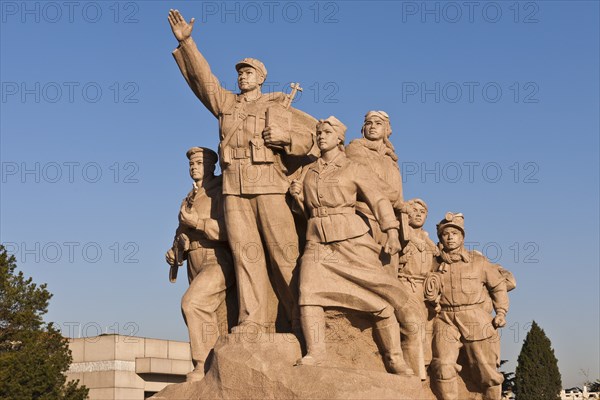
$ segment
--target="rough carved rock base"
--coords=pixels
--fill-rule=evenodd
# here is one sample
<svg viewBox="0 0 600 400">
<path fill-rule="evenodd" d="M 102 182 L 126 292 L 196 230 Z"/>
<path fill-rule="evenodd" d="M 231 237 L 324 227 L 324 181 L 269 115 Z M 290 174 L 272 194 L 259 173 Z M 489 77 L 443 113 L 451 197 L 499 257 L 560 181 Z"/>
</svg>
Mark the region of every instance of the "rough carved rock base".
<svg viewBox="0 0 600 400">
<path fill-rule="evenodd" d="M 326 364 L 317 367 L 305 366 L 294 367 L 294 363 L 302 354 L 301 344 L 293 334 L 248 332 L 223 336 L 217 342 L 205 378 L 200 382 L 170 385 L 151 398 L 156 400 L 211 399 L 356 399 L 435 400 L 428 381 L 423 383 L 416 377 L 397 376 L 386 372 L 373 338 L 370 319 L 359 313 L 342 315 L 339 311 L 328 311 L 327 316 L 327 338 L 328 360 Z M 459 378 L 460 400 L 480 400 L 482 395 L 469 392 Z"/>
</svg>

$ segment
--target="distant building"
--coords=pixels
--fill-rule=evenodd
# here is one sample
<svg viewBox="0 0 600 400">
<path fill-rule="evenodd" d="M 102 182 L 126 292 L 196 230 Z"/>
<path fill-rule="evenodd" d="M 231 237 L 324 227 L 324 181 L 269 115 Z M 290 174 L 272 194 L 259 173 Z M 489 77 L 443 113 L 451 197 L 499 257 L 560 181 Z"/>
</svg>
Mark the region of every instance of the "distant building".
<svg viewBox="0 0 600 400">
<path fill-rule="evenodd" d="M 588 392 L 587 387 L 585 385 L 583 389 L 576 387 L 567 389 L 563 389 L 560 394 L 562 400 L 579 400 L 596 399 L 600 399 L 600 392 Z"/>
<path fill-rule="evenodd" d="M 180 383 L 185 381 L 185 375 L 193 369 L 191 359 L 189 342 L 154 339 L 110 334 L 84 338 L 70 339 L 69 347 L 72 353 L 73 361 L 67 373 L 67 379 L 79 379 L 81 384 L 89 388 L 89 400 L 144 400 L 163 389 L 167 385 L 173 383 Z"/>
</svg>

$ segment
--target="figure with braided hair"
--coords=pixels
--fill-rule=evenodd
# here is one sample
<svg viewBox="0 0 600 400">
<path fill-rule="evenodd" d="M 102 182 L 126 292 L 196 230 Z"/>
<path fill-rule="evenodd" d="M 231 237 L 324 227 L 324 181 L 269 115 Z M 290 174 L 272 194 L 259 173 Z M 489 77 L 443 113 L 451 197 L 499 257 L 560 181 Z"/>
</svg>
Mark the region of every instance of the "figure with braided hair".
<svg viewBox="0 0 600 400">
<path fill-rule="evenodd" d="M 397 163 L 398 159 L 394 147 L 388 139 L 392 132 L 389 115 L 383 111 L 369 111 L 365 116 L 361 131 L 363 138 L 353 140 L 346 148 L 346 156 L 353 161 L 362 165 L 387 184 L 382 188 L 393 205 L 397 205 L 395 209 L 396 215 L 400 215 L 403 197 L 402 192 L 402 181 L 399 167 Z M 381 231 L 372 211 L 364 201 L 358 201 L 356 206 L 357 212 L 369 226 L 371 235 L 377 243 L 383 246 L 387 239 L 386 233 Z M 398 265 L 398 255 L 391 256 L 381 252 L 380 256 L 385 268 L 392 276 L 396 276 Z"/>
</svg>

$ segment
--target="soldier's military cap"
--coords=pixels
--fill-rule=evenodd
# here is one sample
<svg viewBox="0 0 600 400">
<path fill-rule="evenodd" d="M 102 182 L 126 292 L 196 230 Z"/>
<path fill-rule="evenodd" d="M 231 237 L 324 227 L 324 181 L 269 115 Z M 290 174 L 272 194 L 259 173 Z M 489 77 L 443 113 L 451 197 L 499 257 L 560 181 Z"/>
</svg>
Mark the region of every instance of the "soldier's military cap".
<svg viewBox="0 0 600 400">
<path fill-rule="evenodd" d="M 191 147 L 186 153 L 187 158 L 190 159 L 194 155 L 203 157 L 202 158 L 203 163 L 210 164 L 216 164 L 218 160 L 217 154 L 212 150 L 208 148 L 200 147 Z"/>
<path fill-rule="evenodd" d="M 437 224 L 437 234 L 439 238 L 445 228 L 449 227 L 453 227 L 459 230 L 465 235 L 464 222 L 464 217 L 462 213 L 457 213 L 447 212 L 444 219 Z"/>
<path fill-rule="evenodd" d="M 253 68 L 259 72 L 266 79 L 267 74 L 267 70 L 265 66 L 260 60 L 252 58 L 244 58 L 244 59 L 237 63 L 235 67 L 237 72 L 241 68 L 247 66 L 249 66 Z"/>
</svg>

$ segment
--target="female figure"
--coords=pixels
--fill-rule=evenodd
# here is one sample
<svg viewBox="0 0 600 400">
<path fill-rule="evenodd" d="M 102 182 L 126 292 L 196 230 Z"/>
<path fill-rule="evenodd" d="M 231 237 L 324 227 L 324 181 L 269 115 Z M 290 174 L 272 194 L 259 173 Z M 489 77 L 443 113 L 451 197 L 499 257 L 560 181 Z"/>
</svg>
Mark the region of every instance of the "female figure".
<svg viewBox="0 0 600 400">
<path fill-rule="evenodd" d="M 307 346 L 307 355 L 298 361 L 296 365 L 318 365 L 326 359 L 324 307 L 340 307 L 372 313 L 375 319 L 375 333 L 384 352 L 384 362 L 389 372 L 397 374 L 412 375 L 412 371 L 404 361 L 400 344 L 398 317 L 410 312 L 412 304 L 406 290 L 397 279 L 384 272 L 379 256 L 381 248 L 368 233 L 369 228 L 355 211 L 357 195 L 361 196 L 373 211 L 382 231 L 387 233 L 387 239 L 383 247 L 386 253 L 393 254 L 399 252 L 398 223 L 389 200 L 380 190 L 382 184 L 377 177 L 360 165 L 347 159 L 344 150 L 344 139 L 346 127 L 335 117 L 330 117 L 317 123 L 317 142 L 322 157 L 309 166 L 301 181 L 293 181 L 289 191 L 304 207 L 309 217 L 305 250 L 300 262 L 300 296 L 299 300 L 301 323 Z"/>
<path fill-rule="evenodd" d="M 383 111 L 369 111 L 365 116 L 361 132 L 363 138 L 353 140 L 346 148 L 346 154 L 349 159 L 361 164 L 371 171 L 385 183 L 381 189 L 385 192 L 399 217 L 403 199 L 402 186 L 402 180 L 394 147 L 389 140 L 392 131 L 388 114 Z M 387 239 L 385 232 L 382 232 L 373 213 L 365 202 L 359 201 L 356 206 L 357 212 L 369 226 L 371 234 L 377 243 L 383 246 Z M 381 254 L 382 261 L 386 270 L 393 276 L 397 275 L 398 261 L 397 256 L 392 256 L 385 254 Z M 409 232 L 402 232 L 401 236 L 405 235 Z M 404 236 L 404 240 L 409 239 Z"/>
</svg>

